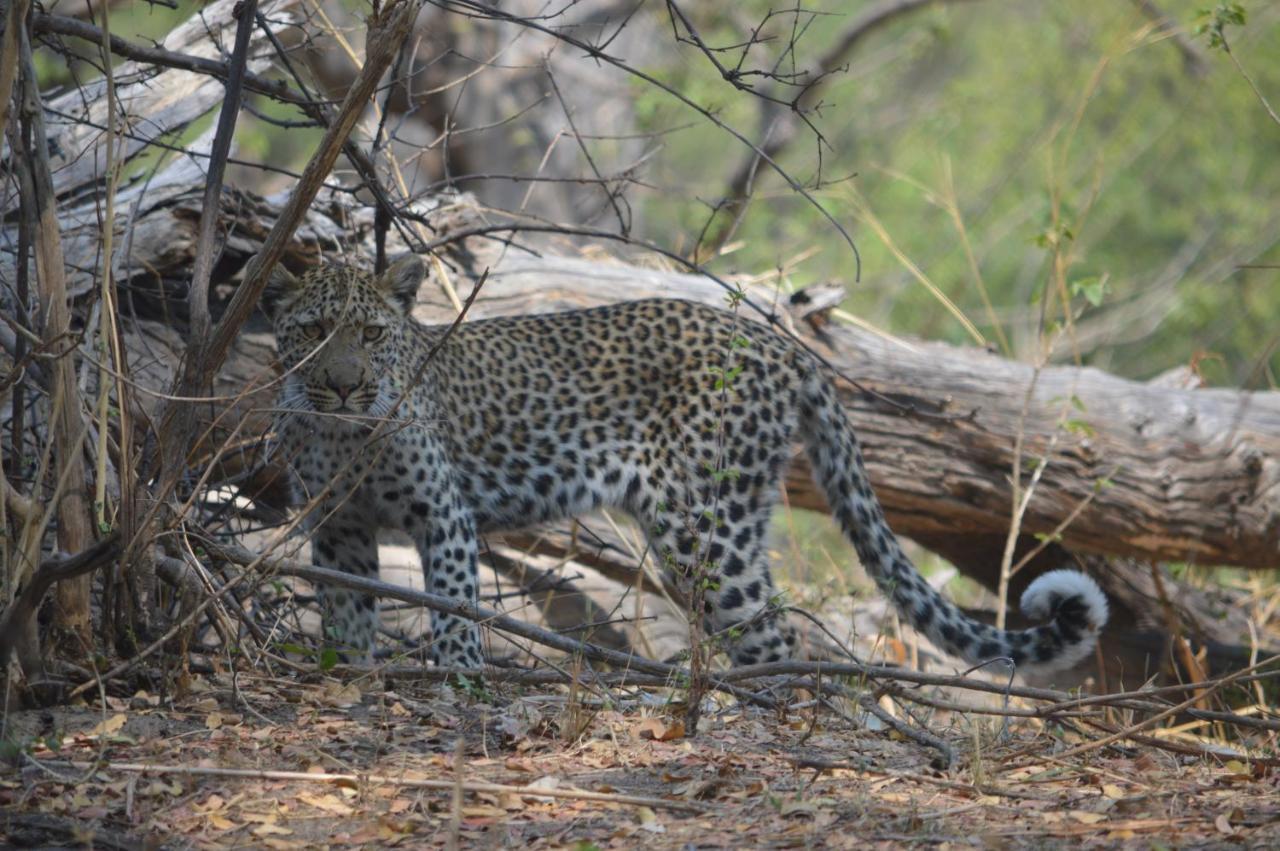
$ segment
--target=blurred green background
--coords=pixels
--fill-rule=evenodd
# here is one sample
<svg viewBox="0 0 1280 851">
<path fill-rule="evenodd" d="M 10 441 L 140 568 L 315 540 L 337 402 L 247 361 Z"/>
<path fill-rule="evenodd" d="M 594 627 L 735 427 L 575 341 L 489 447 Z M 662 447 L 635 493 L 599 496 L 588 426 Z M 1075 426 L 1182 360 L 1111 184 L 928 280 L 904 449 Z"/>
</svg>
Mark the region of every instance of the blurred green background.
<svg viewBox="0 0 1280 851">
<path fill-rule="evenodd" d="M 813 193 L 848 228 L 862 254 L 862 280 L 855 281 L 853 256 L 829 223 L 775 175 L 763 174 L 756 199 L 728 246 L 734 249 L 711 263 L 712 269 L 763 272 L 780 266 L 795 285 L 830 280 L 845 283 L 849 310 L 888 331 L 971 344 L 977 338 L 903 263 L 905 257 L 972 322 L 982 340 L 1016 356 L 1035 361 L 1055 326 L 1067 324 L 1060 301 L 1051 299 L 1041 335 L 1041 296 L 1066 285 L 1071 329 L 1062 327 L 1051 357 L 1077 361 L 1143 380 L 1178 365 L 1192 366 L 1210 383 L 1273 389 L 1280 374 L 1280 130 L 1225 51 L 1194 32 L 1205 4 L 1167 0 L 1159 8 L 1182 30 L 1176 38 L 1153 23 L 1137 2 L 983 2 L 941 4 L 905 16 L 867 39 L 848 58 L 848 71 L 832 78 L 814 122 L 829 144 L 820 163 L 823 180 L 837 181 Z M 723 134 L 702 124 L 668 137 L 650 176 L 669 190 L 648 200 L 647 230 L 659 242 L 690 248 L 741 154 Z M 678 58 L 649 70 L 736 127 L 755 129 L 759 102 L 724 83 L 701 53 L 689 45 L 673 52 Z M 1280 3 L 1244 3 L 1244 25 L 1227 26 L 1228 46 L 1264 95 L 1280 103 Z M 805 59 L 820 55 L 859 13 L 877 3 L 821 3 L 830 15 L 815 21 L 802 35 L 797 54 Z M 759 20 L 772 4 L 741 2 L 733 18 L 700 6 L 696 25 L 710 45 L 741 42 L 744 20 Z M 638 84 L 637 101 L 641 121 L 652 130 L 689 121 L 694 113 Z M 780 164 L 800 181 L 813 181 L 819 170 L 819 144 L 802 133 L 780 156 Z M 779 18 L 772 34 L 778 38 L 751 57 L 758 68 L 786 44 L 791 18 Z"/>
</svg>

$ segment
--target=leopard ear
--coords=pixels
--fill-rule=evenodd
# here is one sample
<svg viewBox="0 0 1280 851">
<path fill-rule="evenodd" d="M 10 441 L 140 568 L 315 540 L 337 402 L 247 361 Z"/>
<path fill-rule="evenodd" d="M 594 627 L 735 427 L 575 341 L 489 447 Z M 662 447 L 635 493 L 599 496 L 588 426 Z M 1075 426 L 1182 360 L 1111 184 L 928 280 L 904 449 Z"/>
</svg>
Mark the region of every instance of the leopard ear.
<svg viewBox="0 0 1280 851">
<path fill-rule="evenodd" d="M 377 288 L 385 294 L 390 296 L 405 314 L 409 313 L 416 299 L 418 290 L 426 275 L 426 266 L 422 258 L 414 254 L 409 254 L 392 263 L 384 273 L 376 281 Z"/>
<path fill-rule="evenodd" d="M 260 298 L 260 306 L 267 317 L 273 321 L 285 305 L 290 302 L 302 288 L 302 281 L 291 273 L 282 263 L 277 263 L 272 269 L 265 287 Z M 261 262 L 261 255 L 254 255 L 245 268 L 245 279 L 256 272 Z"/>
</svg>

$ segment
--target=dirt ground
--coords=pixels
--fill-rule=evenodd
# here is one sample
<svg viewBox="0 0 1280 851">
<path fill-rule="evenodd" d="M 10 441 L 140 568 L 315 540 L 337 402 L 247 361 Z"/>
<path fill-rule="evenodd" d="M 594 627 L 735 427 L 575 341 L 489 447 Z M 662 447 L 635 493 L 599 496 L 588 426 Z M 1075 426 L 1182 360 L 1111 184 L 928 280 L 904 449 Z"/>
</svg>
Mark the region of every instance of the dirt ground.
<svg viewBox="0 0 1280 851">
<path fill-rule="evenodd" d="M 669 689 L 534 689 L 498 684 L 468 690 L 439 684 L 341 679 L 317 675 L 270 678 L 223 674 L 187 679 L 184 694 L 173 700 L 143 693 L 88 706 L 10 714 L 6 721 L 7 767 L 0 779 L 0 839 L 9 847 L 176 848 L 474 847 L 591 848 L 900 847 L 1275 847 L 1280 841 L 1280 770 L 1275 759 L 1204 755 L 1216 747 L 1201 738 L 1197 755 L 1126 743 L 1080 749 L 1090 736 L 1042 722 L 908 707 L 925 728 L 951 742 L 957 758 L 946 770 L 934 765 L 937 753 L 884 727 L 875 717 L 828 709 L 793 694 L 791 709 L 774 712 L 709 698 L 696 737 L 683 730 L 681 692 Z M 1169 741 L 1192 742 L 1207 730 L 1174 727 Z"/>
</svg>

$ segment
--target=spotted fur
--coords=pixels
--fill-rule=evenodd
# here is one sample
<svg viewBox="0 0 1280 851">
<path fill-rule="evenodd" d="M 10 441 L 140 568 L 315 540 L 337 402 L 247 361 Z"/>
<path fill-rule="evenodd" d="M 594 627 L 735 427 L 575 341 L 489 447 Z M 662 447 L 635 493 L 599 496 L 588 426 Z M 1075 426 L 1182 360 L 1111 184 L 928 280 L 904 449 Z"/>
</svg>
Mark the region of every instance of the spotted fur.
<svg viewBox="0 0 1280 851">
<path fill-rule="evenodd" d="M 769 608 L 774 589 L 765 556 L 765 536 L 793 441 L 802 441 L 833 512 L 869 573 L 907 621 L 947 652 L 973 662 L 1008 656 L 1019 666 L 1051 669 L 1076 662 L 1090 651 L 1106 618 L 1106 601 L 1094 582 L 1081 574 L 1061 571 L 1032 584 L 1022 607 L 1049 622 L 1030 629 L 1006 632 L 974 621 L 937 593 L 916 571 L 888 526 L 867 478 L 856 436 L 817 360 L 789 340 L 739 316 L 683 300 L 647 300 L 555 314 L 465 322 L 451 334 L 442 326 L 422 326 L 407 316 L 425 267 L 410 256 L 378 278 L 348 266 L 325 266 L 298 279 L 281 270 L 274 274 L 266 296 L 286 373 L 280 441 L 307 493 L 325 495 L 313 517 L 315 561 L 366 577 L 377 574 L 376 528 L 401 528 L 417 542 L 430 590 L 469 602 L 477 599 L 477 534 L 561 519 L 612 506 L 636 517 L 661 560 L 686 575 L 699 571 L 708 578 L 707 619 L 738 664 L 784 659 L 794 650 L 795 637 Z M 377 621 L 375 600 L 339 590 L 320 589 L 328 623 L 339 642 L 362 653 L 372 649 Z M 478 630 L 457 617 L 435 615 L 432 648 L 438 663 L 476 666 L 482 659 Z M 371 428 L 390 417 L 384 435 L 370 443 Z"/>
</svg>

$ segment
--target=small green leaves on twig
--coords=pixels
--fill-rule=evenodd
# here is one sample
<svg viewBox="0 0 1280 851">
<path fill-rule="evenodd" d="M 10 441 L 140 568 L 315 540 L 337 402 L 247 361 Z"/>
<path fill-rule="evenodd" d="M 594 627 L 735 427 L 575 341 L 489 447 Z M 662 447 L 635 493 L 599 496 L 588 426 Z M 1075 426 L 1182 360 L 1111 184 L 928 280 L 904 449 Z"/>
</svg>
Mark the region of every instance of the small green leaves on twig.
<svg viewBox="0 0 1280 851">
<path fill-rule="evenodd" d="M 1226 27 L 1233 25 L 1242 27 L 1246 21 L 1246 13 L 1241 3 L 1220 2 L 1212 9 L 1202 9 L 1198 11 L 1194 31 L 1197 36 L 1208 35 L 1208 44 L 1211 49 L 1222 49 L 1231 52 L 1225 36 Z"/>
</svg>

